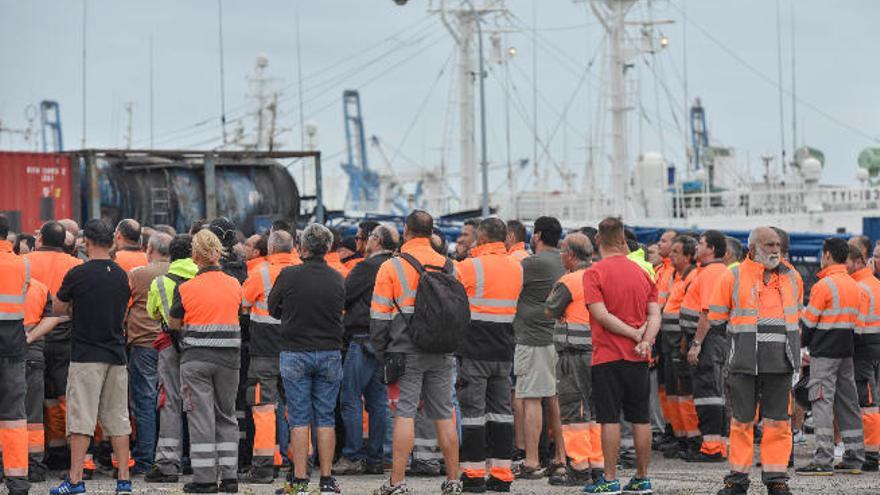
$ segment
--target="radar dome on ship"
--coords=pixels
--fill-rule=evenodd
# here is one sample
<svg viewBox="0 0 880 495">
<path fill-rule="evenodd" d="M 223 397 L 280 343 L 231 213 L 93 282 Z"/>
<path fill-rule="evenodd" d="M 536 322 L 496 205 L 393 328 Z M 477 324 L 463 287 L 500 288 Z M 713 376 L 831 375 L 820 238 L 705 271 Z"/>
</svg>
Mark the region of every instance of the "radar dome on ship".
<svg viewBox="0 0 880 495">
<path fill-rule="evenodd" d="M 810 182 L 817 182 L 820 180 L 822 172 L 822 166 L 821 161 L 811 156 L 804 159 L 801 163 L 801 172 L 805 181 Z"/>
</svg>

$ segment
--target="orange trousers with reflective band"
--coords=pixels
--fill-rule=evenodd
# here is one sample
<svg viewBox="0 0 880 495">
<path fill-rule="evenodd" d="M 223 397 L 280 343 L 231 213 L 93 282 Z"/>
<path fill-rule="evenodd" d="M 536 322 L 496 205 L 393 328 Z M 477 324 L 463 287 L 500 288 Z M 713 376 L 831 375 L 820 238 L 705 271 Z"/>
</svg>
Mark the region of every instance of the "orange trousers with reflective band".
<svg viewBox="0 0 880 495">
<path fill-rule="evenodd" d="M 44 421 L 46 428 L 45 434 L 47 446 L 51 448 L 63 447 L 67 445 L 66 430 L 66 397 L 62 396 L 57 398 L 45 400 Z"/>
</svg>

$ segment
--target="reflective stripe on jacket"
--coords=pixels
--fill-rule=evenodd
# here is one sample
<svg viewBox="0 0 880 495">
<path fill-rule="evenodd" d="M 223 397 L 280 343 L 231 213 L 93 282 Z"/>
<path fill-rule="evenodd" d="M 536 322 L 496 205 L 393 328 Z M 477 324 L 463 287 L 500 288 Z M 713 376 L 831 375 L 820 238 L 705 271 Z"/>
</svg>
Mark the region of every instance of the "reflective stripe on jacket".
<svg viewBox="0 0 880 495">
<path fill-rule="evenodd" d="M 218 270 L 200 272 L 194 278 L 179 285 L 178 289 L 183 307 L 185 312 L 182 323 L 181 347 L 209 347 L 236 348 L 240 346 L 241 336 L 239 321 L 239 310 L 242 298 L 242 290 L 238 280 Z"/>
<path fill-rule="evenodd" d="M 559 281 L 564 285 L 571 296 L 571 301 L 566 308 L 563 317 L 556 321 L 554 329 L 554 341 L 557 351 L 572 350 L 584 352 L 592 351 L 592 343 L 590 323 L 590 315 L 584 300 L 583 276 L 586 268 L 565 274 Z"/>
<path fill-rule="evenodd" d="M 281 321 L 271 316 L 268 307 L 268 297 L 281 271 L 289 266 L 301 264 L 291 253 L 276 253 L 265 258 L 265 262 L 257 266 L 251 271 L 243 286 L 243 293 L 242 306 L 250 310 L 249 318 L 250 350 L 251 355 L 259 357 L 276 357 L 280 351 L 281 339 Z"/>
<path fill-rule="evenodd" d="M 826 267 L 816 275 L 821 279 L 811 288 L 809 305 L 805 308 L 801 321 L 803 328 L 803 345 L 808 346 L 812 356 L 834 358 L 853 357 L 854 334 L 859 314 L 860 299 L 862 292 L 857 283 L 848 274 L 844 264 L 836 264 Z"/>
<path fill-rule="evenodd" d="M 480 245 L 471 250 L 471 257 L 460 262 L 456 267 L 456 274 L 466 291 L 469 301 L 471 316 L 471 321 L 466 340 L 461 343 L 459 354 L 466 357 L 485 360 L 508 361 L 513 360 L 514 339 L 513 324 L 517 302 L 523 283 L 522 268 L 520 263 L 510 258 L 501 242 Z"/>
<path fill-rule="evenodd" d="M 754 375 L 761 373 L 789 373 L 800 365 L 800 345 L 798 321 L 802 307 L 799 297 L 799 282 L 795 271 L 783 262 L 772 272 L 768 282 L 764 283 L 765 266 L 748 258 L 738 266 L 725 272 L 721 277 L 710 300 L 708 319 L 711 327 L 726 330 L 731 343 L 729 361 L 731 373 L 742 373 Z"/>
<path fill-rule="evenodd" d="M 658 291 L 658 303 L 661 309 L 668 299 L 670 297 L 675 278 L 675 268 L 673 267 L 669 258 L 663 258 L 663 264 L 656 270 L 657 278 L 656 284 Z"/>
<path fill-rule="evenodd" d="M 853 279 L 857 282 L 863 293 L 860 300 L 859 315 L 855 333 L 855 348 L 854 355 L 855 359 L 880 360 L 880 281 L 874 276 L 873 271 L 869 266 L 852 274 Z"/>
<path fill-rule="evenodd" d="M 696 269 L 696 276 L 686 291 L 680 310 L 680 319 L 682 331 L 692 335 L 696 332 L 701 312 L 707 309 L 716 284 L 723 274 L 728 271 L 727 267 L 719 261 L 713 261 Z"/>
</svg>

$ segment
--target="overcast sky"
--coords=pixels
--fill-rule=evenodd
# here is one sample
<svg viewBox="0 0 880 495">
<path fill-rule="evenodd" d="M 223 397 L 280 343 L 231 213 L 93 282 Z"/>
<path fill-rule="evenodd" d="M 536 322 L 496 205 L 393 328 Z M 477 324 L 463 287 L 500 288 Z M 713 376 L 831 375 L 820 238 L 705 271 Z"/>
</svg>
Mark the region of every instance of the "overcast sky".
<svg viewBox="0 0 880 495">
<path fill-rule="evenodd" d="M 343 89 L 360 89 L 367 135 L 379 135 L 395 170 L 411 170 L 413 166 L 436 167 L 445 159 L 453 187 L 458 188 L 454 75 L 454 45 L 437 16 L 429 14 L 426 0 L 412 0 L 403 8 L 389 0 L 223 1 L 226 102 L 230 133 L 240 122 L 252 130 L 247 81 L 259 53 L 269 56 L 268 73 L 282 90 L 278 125 L 288 130 L 279 137 L 285 149 L 300 148 L 297 72 L 297 11 L 300 24 L 305 119 L 318 124 L 319 144 L 334 175 L 345 147 L 341 97 Z M 757 174 L 761 153 L 778 153 L 781 145 L 777 69 L 776 1 L 768 0 L 654 0 L 653 17 L 676 21 L 659 29 L 671 40 L 665 52 L 637 59 L 644 118 L 639 126 L 636 112 L 630 114 L 631 152 L 659 150 L 678 165 L 683 155 L 684 47 L 687 51 L 688 98 L 702 97 L 713 143 L 736 148 L 739 162 Z M 212 148 L 221 144 L 217 0 L 162 0 L 140 1 L 88 0 L 86 36 L 87 57 L 86 142 L 87 147 L 116 147 L 125 145 L 125 102 L 133 102 L 133 146 L 146 148 L 150 142 L 150 38 L 153 46 L 154 136 L 156 148 Z M 797 0 L 794 12 L 797 80 L 797 140 L 826 152 L 825 181 L 852 184 L 858 153 L 880 135 L 880 67 L 878 63 L 880 3 L 873 0 Z M 509 67 L 512 95 L 510 100 L 511 158 L 533 158 L 533 55 L 537 53 L 538 133 L 548 152 L 539 154 L 540 168 L 555 171 L 554 165 L 582 173 L 590 140 L 589 129 L 596 129 L 602 58 L 588 71 L 586 86 L 580 80 L 604 33 L 584 4 L 565 0 L 541 0 L 534 17 L 534 0 L 510 0 L 503 45 L 518 50 Z M 47 98 L 60 102 L 66 149 L 81 147 L 83 108 L 82 88 L 83 1 L 0 0 L 0 120 L 6 127 L 26 128 L 25 108 Z M 506 161 L 503 67 L 495 65 L 486 81 L 489 154 L 494 189 L 504 189 Z M 781 0 L 783 48 L 784 126 L 786 148 L 792 149 L 791 0 Z M 26 146 L 20 137 L 1 133 L 0 150 Z M 380 171 L 387 167 L 377 148 L 369 147 L 370 163 Z M 648 2 L 642 2 L 630 19 L 647 18 Z M 548 174 L 551 187 L 559 183 L 557 173 Z M 531 28 L 537 27 L 537 44 L 533 45 Z"/>
</svg>

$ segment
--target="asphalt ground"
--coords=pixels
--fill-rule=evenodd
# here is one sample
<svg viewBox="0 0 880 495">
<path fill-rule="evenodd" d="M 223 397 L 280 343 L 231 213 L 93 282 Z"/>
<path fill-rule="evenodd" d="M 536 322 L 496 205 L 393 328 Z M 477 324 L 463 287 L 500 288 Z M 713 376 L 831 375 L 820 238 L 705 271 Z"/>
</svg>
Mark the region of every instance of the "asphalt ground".
<svg viewBox="0 0 880 495">
<path fill-rule="evenodd" d="M 727 471 L 726 464 L 693 464 L 678 460 L 666 460 L 656 451 L 652 458 L 650 472 L 655 494 L 685 495 L 714 494 L 722 487 L 722 479 Z M 791 471 L 791 489 L 796 494 L 818 494 L 825 495 L 840 494 L 855 495 L 880 494 L 880 473 L 865 473 L 861 475 L 836 475 L 829 477 L 803 477 L 794 475 Z M 545 480 L 518 480 L 514 482 L 511 493 L 523 495 L 530 494 L 581 494 L 581 487 L 552 487 Z M 337 478 L 344 494 L 369 494 L 383 483 L 383 476 L 376 475 L 338 476 Z M 190 477 L 182 477 L 180 482 L 175 484 L 149 484 L 144 482 L 142 477 L 135 477 L 133 487 L 134 494 L 181 494 L 183 485 Z M 408 484 L 415 494 L 438 494 L 442 478 L 408 478 Z M 86 482 L 88 493 L 103 494 L 113 494 L 115 489 L 115 480 L 99 474 L 92 480 Z M 240 484 L 239 493 L 243 495 L 271 495 L 284 484 L 280 477 L 273 485 L 256 485 Z M 812 454 L 812 447 L 807 445 L 795 447 L 795 466 L 808 464 Z M 50 482 L 33 484 L 30 494 L 47 494 L 50 487 L 58 484 L 59 473 L 54 473 Z M 754 468 L 749 495 L 766 494 L 766 490 L 760 482 L 760 469 Z M 624 484 L 635 472 L 631 470 L 622 470 L 618 475 Z M 313 492 L 318 494 L 317 479 L 313 477 Z M 0 494 L 7 493 L 4 486 Z"/>
</svg>

